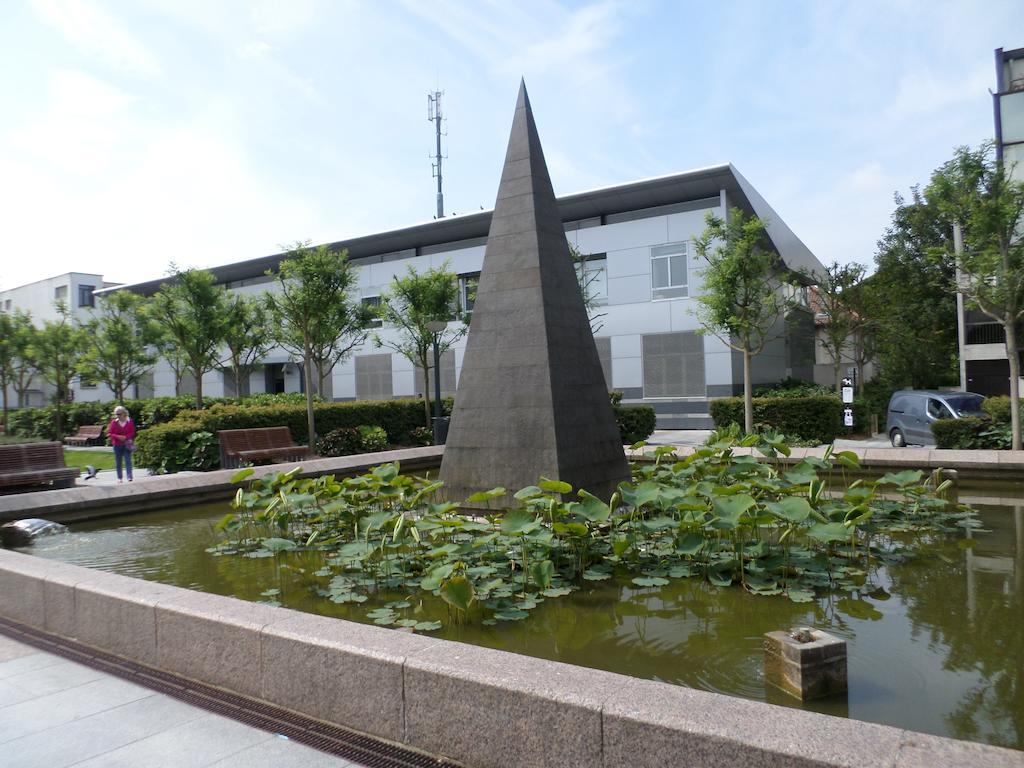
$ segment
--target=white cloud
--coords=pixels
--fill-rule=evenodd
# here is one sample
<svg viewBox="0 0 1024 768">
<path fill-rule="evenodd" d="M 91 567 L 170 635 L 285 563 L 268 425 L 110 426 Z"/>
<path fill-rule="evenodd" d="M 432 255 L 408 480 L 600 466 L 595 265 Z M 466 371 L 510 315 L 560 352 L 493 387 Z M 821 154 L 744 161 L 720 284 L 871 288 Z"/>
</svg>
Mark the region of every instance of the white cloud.
<svg viewBox="0 0 1024 768">
<path fill-rule="evenodd" d="M 855 193 L 875 192 L 891 190 L 893 186 L 893 181 L 880 162 L 872 160 L 854 169 L 839 185 Z"/>
<path fill-rule="evenodd" d="M 895 96 L 887 107 L 882 119 L 910 121 L 939 116 L 941 112 L 953 109 L 965 103 L 976 102 L 979 96 L 994 84 L 994 74 L 991 68 L 986 69 L 978 68 L 957 79 L 949 80 L 929 70 L 914 70 L 901 76 Z"/>
<path fill-rule="evenodd" d="M 241 58 L 260 58 L 270 53 L 272 48 L 268 43 L 262 40 L 252 40 L 239 47 L 238 54 Z"/>
<path fill-rule="evenodd" d="M 72 270 L 96 271 L 115 281 L 135 281 L 161 275 L 170 261 L 203 267 L 275 252 L 277 244 L 301 237 L 326 237 L 328 232 L 320 202 L 283 188 L 258 173 L 240 138 L 245 129 L 235 124 L 229 112 L 213 106 L 174 123 L 146 117 L 136 109 L 134 100 L 109 84 L 80 72 L 62 71 L 55 74 L 42 118 L 0 136 L 0 208 L 16 225 L 5 233 L 4 288 Z"/>
<path fill-rule="evenodd" d="M 61 33 L 64 37 L 84 54 L 121 72 L 148 77 L 159 75 L 163 69 L 155 54 L 140 41 L 124 26 L 98 3 L 84 0 L 33 0 L 32 5 L 41 18 Z"/>
</svg>

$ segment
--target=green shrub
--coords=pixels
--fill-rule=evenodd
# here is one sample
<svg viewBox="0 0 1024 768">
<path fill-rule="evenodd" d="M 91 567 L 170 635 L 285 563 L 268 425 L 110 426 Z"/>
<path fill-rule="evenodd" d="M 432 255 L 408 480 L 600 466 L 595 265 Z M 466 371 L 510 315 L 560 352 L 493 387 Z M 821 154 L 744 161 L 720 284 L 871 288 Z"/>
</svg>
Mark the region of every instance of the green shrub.
<svg viewBox="0 0 1024 768">
<path fill-rule="evenodd" d="M 755 398 L 772 397 L 782 397 L 789 398 L 800 397 L 825 396 L 835 395 L 835 388 L 793 378 L 787 378 L 774 385 L 760 387 L 754 390 L 753 394 Z"/>
<path fill-rule="evenodd" d="M 842 425 L 843 405 L 840 399 L 834 395 L 822 396 L 753 398 L 754 423 L 766 425 L 777 431 L 804 441 L 813 441 L 819 443 L 830 443 L 847 429 Z M 733 423 L 743 426 L 743 399 L 738 397 L 718 399 L 711 401 L 709 409 L 716 429 L 722 429 Z"/>
<path fill-rule="evenodd" d="M 161 424 L 139 432 L 136 441 L 136 451 L 133 457 L 136 466 L 149 468 L 153 474 L 173 473 L 185 470 L 204 471 L 215 469 L 219 464 L 218 442 L 214 434 L 204 429 L 198 421 L 179 421 L 168 424 Z"/>
<path fill-rule="evenodd" d="M 329 457 L 382 451 L 388 449 L 388 438 L 385 430 L 377 426 L 362 425 L 357 427 L 344 427 L 333 430 L 318 442 L 317 452 L 320 456 Z"/>
<path fill-rule="evenodd" d="M 937 447 L 941 449 L 969 449 L 981 447 L 978 443 L 982 431 L 987 428 L 990 424 L 987 420 L 974 417 L 967 417 L 960 419 L 942 419 L 932 423 L 931 428 L 936 440 Z"/>
<path fill-rule="evenodd" d="M 996 396 L 986 399 L 982 404 L 982 410 L 990 416 L 995 423 L 1000 424 L 1010 424 L 1010 406 L 1011 402 L 1009 396 Z M 1020 402 L 1024 406 L 1024 399 Z"/>
<path fill-rule="evenodd" d="M 140 430 L 136 443 L 138 447 L 136 458 L 137 464 L 157 470 L 162 467 L 168 472 L 189 469 L 205 470 L 215 467 L 217 454 L 215 437 L 214 463 L 211 467 L 205 456 L 194 467 L 187 464 L 190 453 L 182 447 L 193 432 L 209 432 L 215 436 L 219 430 L 279 426 L 289 427 L 293 440 L 299 444 L 308 444 L 308 437 L 305 405 L 296 404 L 254 406 L 217 404 L 207 409 L 182 411 L 172 422 Z M 327 435 L 340 428 L 356 428 L 367 425 L 380 427 L 386 435 L 383 447 L 389 443 L 403 445 L 413 444 L 412 433 L 423 426 L 423 408 L 421 400 L 404 399 L 383 401 L 360 401 L 337 403 L 317 403 L 314 407 L 318 432 Z M 450 409 L 451 399 L 444 403 Z"/>
<path fill-rule="evenodd" d="M 1002 423 L 986 418 L 967 417 L 959 419 L 945 419 L 934 422 L 931 426 L 938 448 L 963 450 L 968 449 L 985 449 L 1008 450 L 1012 447 L 1011 429 L 1009 423 Z"/>
<path fill-rule="evenodd" d="M 632 405 L 627 406 L 617 405 L 613 408 L 623 444 L 630 445 L 645 440 L 652 434 L 656 427 L 656 415 L 653 407 Z"/>
<path fill-rule="evenodd" d="M 50 440 L 59 440 L 68 435 L 75 433 L 80 426 L 96 424 L 106 425 L 113 417 L 114 405 L 123 404 L 129 411 L 137 429 L 144 429 L 170 422 L 180 414 L 194 408 L 195 398 L 189 395 L 138 400 L 127 399 L 119 403 L 113 401 L 97 402 L 76 402 L 64 406 L 64 434 L 58 436 L 55 432 L 55 409 L 53 405 L 11 411 L 9 421 L 11 435 Z M 291 404 L 305 406 L 305 395 L 301 393 L 261 394 L 239 398 L 204 398 L 208 407 L 227 404 L 258 405 Z"/>
<path fill-rule="evenodd" d="M 434 436 L 432 427 L 420 426 L 411 431 L 410 436 L 410 441 L 413 446 L 429 446 L 434 444 Z"/>
</svg>

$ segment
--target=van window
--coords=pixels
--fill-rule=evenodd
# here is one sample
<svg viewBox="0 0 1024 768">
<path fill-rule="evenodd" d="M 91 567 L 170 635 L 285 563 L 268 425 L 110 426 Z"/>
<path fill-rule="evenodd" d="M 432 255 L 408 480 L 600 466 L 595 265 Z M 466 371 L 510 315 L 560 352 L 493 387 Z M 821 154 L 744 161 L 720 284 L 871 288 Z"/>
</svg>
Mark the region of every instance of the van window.
<svg viewBox="0 0 1024 768">
<path fill-rule="evenodd" d="M 927 412 L 930 417 L 936 419 L 951 418 L 952 414 L 941 402 L 933 398 L 929 398 L 927 404 Z"/>
<path fill-rule="evenodd" d="M 985 399 L 983 396 L 972 393 L 964 393 L 945 397 L 946 402 L 956 413 L 961 414 L 982 411 L 981 406 Z"/>
</svg>

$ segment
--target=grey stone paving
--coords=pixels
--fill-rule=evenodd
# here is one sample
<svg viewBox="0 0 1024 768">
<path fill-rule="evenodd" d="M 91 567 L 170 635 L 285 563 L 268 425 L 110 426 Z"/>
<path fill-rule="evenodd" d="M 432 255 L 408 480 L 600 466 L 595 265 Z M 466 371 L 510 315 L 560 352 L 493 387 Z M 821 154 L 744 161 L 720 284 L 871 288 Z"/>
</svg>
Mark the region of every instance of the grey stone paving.
<svg viewBox="0 0 1024 768">
<path fill-rule="evenodd" d="M 123 766 L 127 768 L 207 768 L 358 768 L 356 764 L 189 705 L 170 697 L 0 636 L 0 763 L 6 768 L 113 768 Z"/>
</svg>

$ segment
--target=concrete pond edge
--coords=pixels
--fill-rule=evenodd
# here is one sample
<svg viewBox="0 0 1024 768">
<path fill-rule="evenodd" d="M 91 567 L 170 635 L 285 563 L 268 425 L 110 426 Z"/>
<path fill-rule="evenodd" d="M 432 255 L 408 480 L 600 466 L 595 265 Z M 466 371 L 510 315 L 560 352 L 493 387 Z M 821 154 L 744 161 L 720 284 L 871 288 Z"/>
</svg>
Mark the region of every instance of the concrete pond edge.
<svg viewBox="0 0 1024 768">
<path fill-rule="evenodd" d="M 229 469 L 204 472 L 170 474 L 128 484 L 113 486 L 77 485 L 71 488 L 34 491 L 0 496 L 0 523 L 32 517 L 42 517 L 60 522 L 91 519 L 199 503 L 230 498 L 238 487 L 230 481 L 240 470 Z M 297 466 L 301 467 L 301 476 L 312 477 L 329 474 L 350 475 L 362 473 L 377 465 L 399 461 L 404 472 L 437 468 L 443 453 L 443 446 L 429 446 L 328 458 L 324 458 L 254 467 L 253 477 L 260 477 L 269 473 L 287 471 Z"/>
<path fill-rule="evenodd" d="M 1024 766 L 1024 752 L 923 734 L 882 725 L 829 716 L 652 681 L 209 594 L 0 550 L 0 616 L 137 662 L 280 706 L 318 719 L 461 762 L 471 768 L 497 768 L 511 765 L 546 766 L 659 767 L 672 765 L 813 767 L 834 766 Z"/>
</svg>

